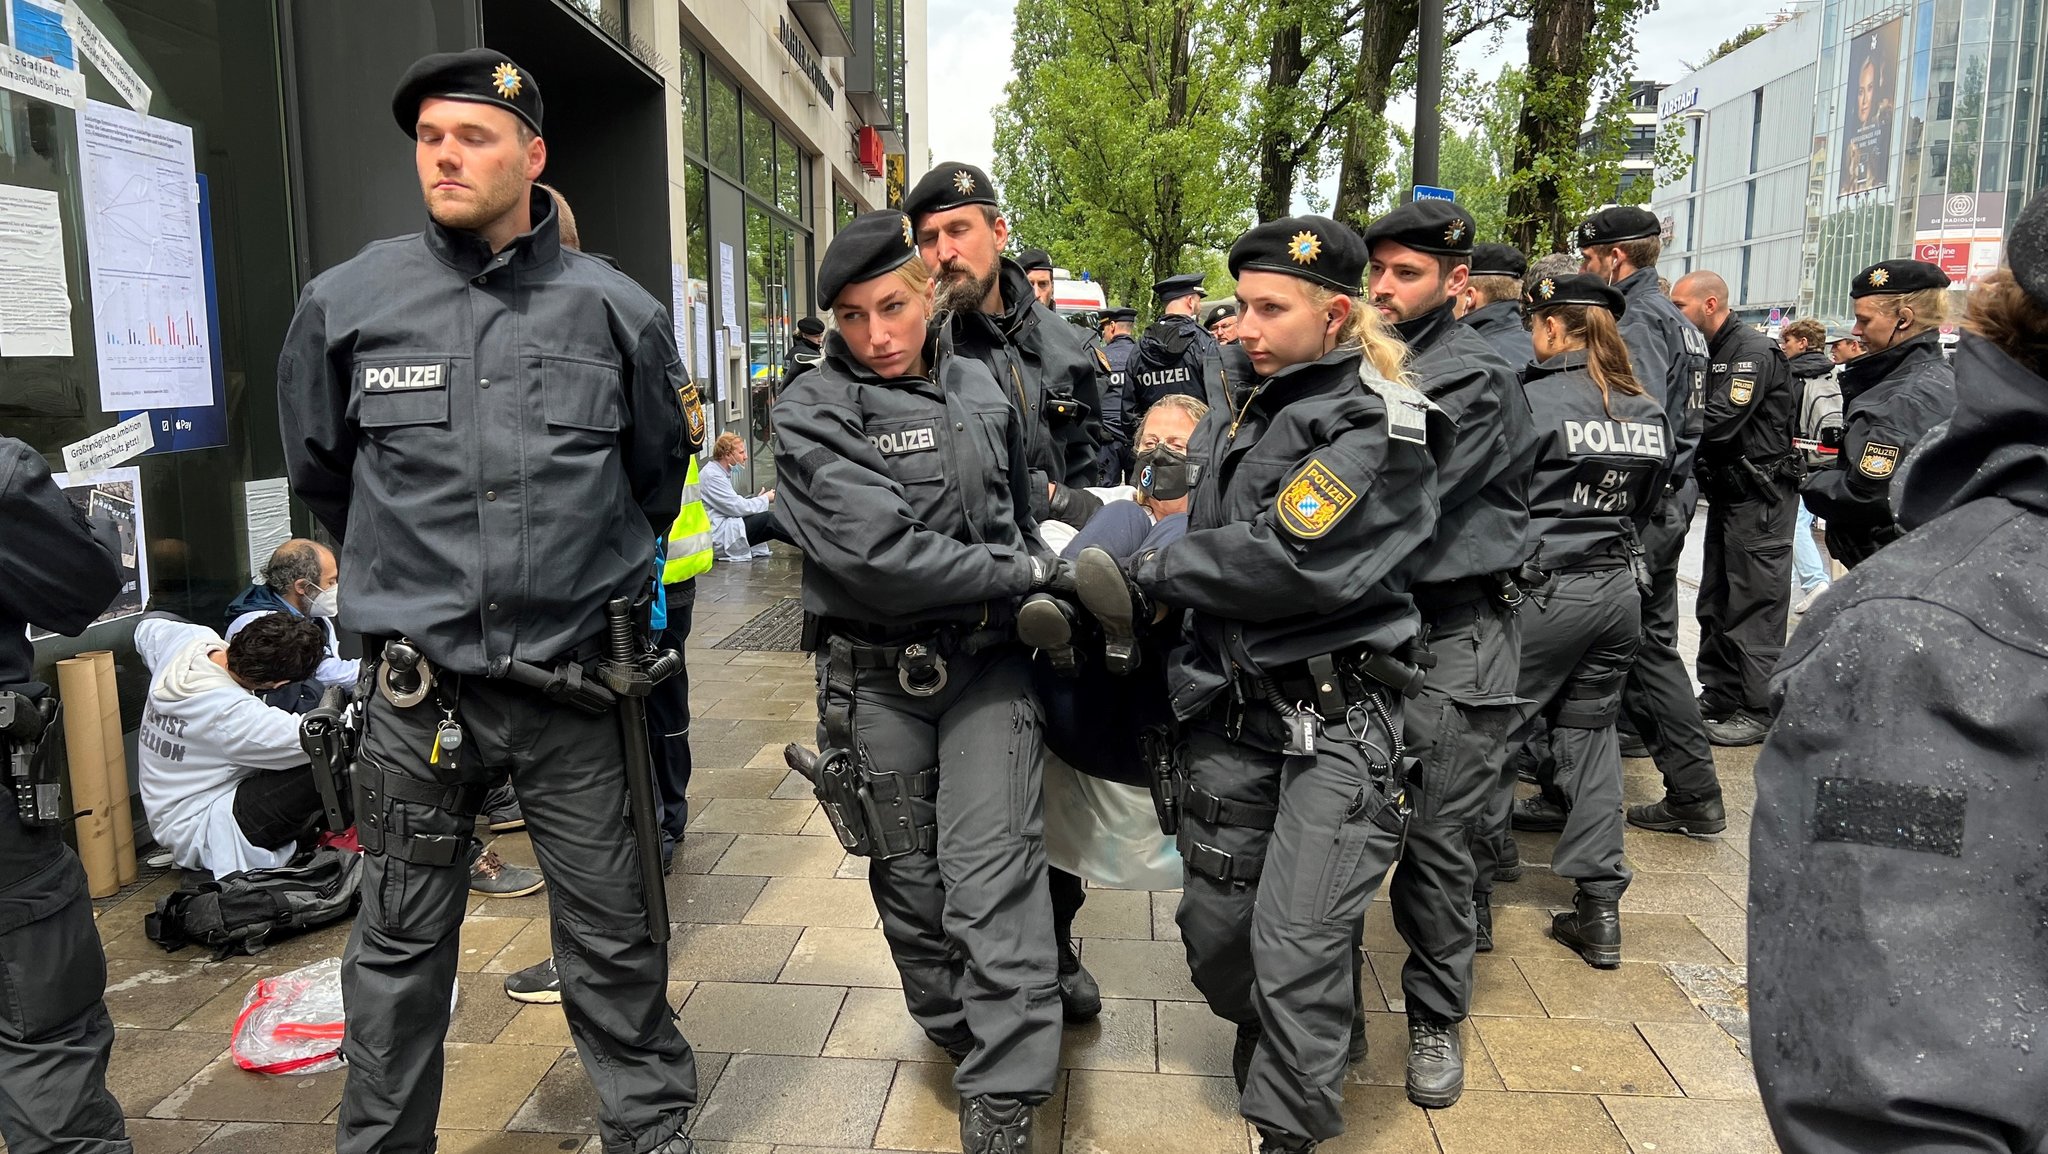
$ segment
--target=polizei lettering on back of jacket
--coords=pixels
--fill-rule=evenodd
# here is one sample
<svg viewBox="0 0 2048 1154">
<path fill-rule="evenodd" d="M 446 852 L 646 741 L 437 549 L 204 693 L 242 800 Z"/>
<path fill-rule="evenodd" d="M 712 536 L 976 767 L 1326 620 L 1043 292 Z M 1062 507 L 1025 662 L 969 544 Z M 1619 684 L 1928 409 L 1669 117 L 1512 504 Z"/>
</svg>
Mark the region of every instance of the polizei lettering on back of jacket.
<svg viewBox="0 0 2048 1154">
<path fill-rule="evenodd" d="M 444 388 L 446 383 L 445 361 L 425 364 L 364 366 L 364 391 L 390 391 Z"/>
<path fill-rule="evenodd" d="M 883 455 L 897 455 L 935 449 L 935 435 L 933 427 L 928 426 L 920 428 L 887 431 L 870 434 L 868 438 Z"/>
<path fill-rule="evenodd" d="M 1664 428 L 1648 423 L 1612 420 L 1563 421 L 1567 454 L 1587 458 L 1574 469 L 1570 499 L 1581 507 L 1603 513 L 1632 514 L 1650 494 L 1645 491 L 1647 478 L 1669 455 Z M 1614 459 L 1634 457 L 1635 461 Z"/>
<path fill-rule="evenodd" d="M 1574 456 L 1589 454 L 1622 454 L 1666 459 L 1669 455 L 1664 430 L 1648 424 L 1624 421 L 1568 421 L 1564 422 L 1567 454 Z"/>
</svg>

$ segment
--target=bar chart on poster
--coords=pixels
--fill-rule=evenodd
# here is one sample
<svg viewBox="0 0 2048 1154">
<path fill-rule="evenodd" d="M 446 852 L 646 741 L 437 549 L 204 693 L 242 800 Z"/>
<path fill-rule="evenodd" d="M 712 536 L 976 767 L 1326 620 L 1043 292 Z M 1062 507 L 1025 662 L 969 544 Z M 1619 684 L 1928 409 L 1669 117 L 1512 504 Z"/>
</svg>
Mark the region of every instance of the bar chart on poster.
<svg viewBox="0 0 2048 1154">
<path fill-rule="evenodd" d="M 206 406 L 212 401 L 211 351 L 191 128 L 92 100 L 80 116 L 95 342 L 100 373 L 101 407 L 107 411 Z"/>
</svg>

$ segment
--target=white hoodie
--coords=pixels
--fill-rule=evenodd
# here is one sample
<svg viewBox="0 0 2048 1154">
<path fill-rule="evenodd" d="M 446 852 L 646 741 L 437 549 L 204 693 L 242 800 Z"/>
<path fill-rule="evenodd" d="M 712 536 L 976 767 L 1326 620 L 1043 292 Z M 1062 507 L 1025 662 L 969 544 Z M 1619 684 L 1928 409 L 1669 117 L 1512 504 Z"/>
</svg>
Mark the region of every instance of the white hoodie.
<svg viewBox="0 0 2048 1154">
<path fill-rule="evenodd" d="M 218 876 L 238 871 L 279 866 L 290 860 L 291 848 L 275 852 L 253 846 L 242 834 L 232 812 L 236 784 L 259 771 L 291 769 L 308 761 L 299 743 L 299 716 L 270 706 L 240 685 L 209 656 L 228 647 L 212 629 L 179 621 L 149 619 L 137 624 L 135 646 L 153 674 L 138 737 L 140 792 L 155 839 L 171 851 L 179 868 L 203 868 Z"/>
</svg>

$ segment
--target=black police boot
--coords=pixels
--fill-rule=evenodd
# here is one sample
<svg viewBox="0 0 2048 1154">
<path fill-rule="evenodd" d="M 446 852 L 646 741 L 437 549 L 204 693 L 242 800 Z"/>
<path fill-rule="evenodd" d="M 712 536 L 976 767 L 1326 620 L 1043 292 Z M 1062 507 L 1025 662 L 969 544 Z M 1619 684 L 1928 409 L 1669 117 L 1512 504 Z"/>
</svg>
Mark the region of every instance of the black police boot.
<svg viewBox="0 0 2048 1154">
<path fill-rule="evenodd" d="M 1038 593 L 1025 598 L 1017 612 L 1017 631 L 1020 642 L 1030 648 L 1044 652 L 1054 670 L 1067 677 L 1076 674 L 1077 661 L 1073 645 L 1074 611 L 1069 605 L 1047 593 Z"/>
<path fill-rule="evenodd" d="M 1629 807 L 1627 814 L 1628 823 L 1647 830 L 1698 835 L 1718 834 L 1726 829 L 1725 810 L 1720 796 L 1682 803 L 1667 797 L 1659 802 Z"/>
<path fill-rule="evenodd" d="M 1249 1068 L 1255 1051 L 1262 1036 L 1262 1028 L 1257 1022 L 1238 1025 L 1232 1056 L 1232 1074 L 1241 1095 L 1247 1082 Z"/>
<path fill-rule="evenodd" d="M 1490 953 L 1494 949 L 1493 920 L 1490 902 L 1490 893 L 1474 893 L 1473 900 L 1475 931 L 1475 953 Z"/>
<path fill-rule="evenodd" d="M 1518 831 L 1533 832 L 1552 832 L 1564 830 L 1567 819 L 1567 812 L 1540 793 L 1521 800 L 1511 810 L 1511 828 Z"/>
<path fill-rule="evenodd" d="M 1260 1144 L 1260 1154 L 1309 1154 L 1317 1144 L 1314 1140 L 1296 1135 L 1259 1128 Z"/>
<path fill-rule="evenodd" d="M 1410 1045 L 1406 1075 L 1406 1090 L 1408 1099 L 1417 1106 L 1430 1109 L 1447 1108 L 1459 1100 L 1464 1087 L 1464 1069 L 1460 1029 L 1456 1023 L 1444 1022 L 1425 1015 L 1415 1014 L 1409 1017 Z"/>
<path fill-rule="evenodd" d="M 1603 899 L 1590 896 L 1582 890 L 1575 894 L 1573 911 L 1554 915 L 1551 933 L 1555 940 L 1573 950 L 1596 969 L 1616 969 L 1621 961 L 1621 933 L 1618 908 L 1619 899 Z"/>
<path fill-rule="evenodd" d="M 1719 722 L 1712 720 L 1705 721 L 1703 727 L 1712 745 L 1726 747 L 1738 747 L 1759 744 L 1766 740 L 1771 730 L 1771 721 L 1745 710 L 1738 710 Z"/>
<path fill-rule="evenodd" d="M 1104 634 L 1105 666 L 1111 674 L 1126 675 L 1138 668 L 1140 657 L 1137 641 L 1137 630 L 1140 624 L 1149 623 L 1151 611 L 1148 599 L 1130 583 L 1117 561 L 1104 550 L 1092 546 L 1082 550 L 1075 563 L 1077 593 L 1082 603 L 1101 625 Z"/>
<path fill-rule="evenodd" d="M 1520 881 L 1524 872 L 1524 865 L 1519 854 L 1519 848 L 1512 834 L 1502 834 L 1502 839 L 1500 856 L 1494 867 L 1494 881 L 1511 883 Z"/>
<path fill-rule="evenodd" d="M 968 1100 L 961 1110 L 961 1138 L 963 1154 L 1028 1154 L 1032 1147 L 1033 1107 L 1016 1099 L 997 1095 L 986 1095 Z"/>
<path fill-rule="evenodd" d="M 1097 982 L 1081 963 L 1070 939 L 1062 938 L 1058 944 L 1057 982 L 1059 987 L 1064 1020 L 1069 1023 L 1083 1023 L 1094 1019 L 1100 1015 L 1102 1008 L 1101 999 Z"/>
</svg>

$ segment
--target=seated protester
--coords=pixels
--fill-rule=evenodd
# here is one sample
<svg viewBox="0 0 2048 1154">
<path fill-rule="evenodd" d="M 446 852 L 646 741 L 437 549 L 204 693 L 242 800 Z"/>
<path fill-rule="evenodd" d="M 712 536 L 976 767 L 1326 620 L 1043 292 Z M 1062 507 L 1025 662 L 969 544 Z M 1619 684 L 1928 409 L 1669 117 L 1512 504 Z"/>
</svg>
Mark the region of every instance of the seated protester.
<svg viewBox="0 0 2048 1154">
<path fill-rule="evenodd" d="M 148 617 L 136 627 L 135 645 L 153 675 L 138 737 L 140 792 L 152 833 L 181 869 L 204 870 L 215 875 L 284 866 L 318 837 L 323 814 L 318 788 L 299 739 L 300 716 L 264 703 L 257 694 L 313 676 L 327 637 L 316 621 L 284 612 L 257 613 L 229 642 L 205 627 L 167 617 Z M 503 862 L 494 851 L 483 851 L 472 865 L 471 890 L 489 896 L 518 896 L 537 891 L 544 883 L 537 872 Z"/>
<path fill-rule="evenodd" d="M 353 685 L 358 677 L 360 661 L 338 657 L 336 632 L 333 623 L 339 607 L 338 563 L 332 550 L 316 541 L 294 538 L 277 547 L 264 567 L 260 580 L 234 599 L 228 607 L 224 637 L 231 641 L 241 628 L 260 615 L 280 612 L 317 621 L 323 632 L 322 657 L 313 675 L 262 695 L 269 704 L 301 714 L 316 706 L 321 692 L 326 686 Z"/>
<path fill-rule="evenodd" d="M 772 540 L 791 543 L 787 532 L 781 528 L 771 510 L 776 492 L 770 488 L 755 496 L 740 496 L 733 483 L 730 470 L 748 462 L 749 456 L 745 441 L 739 435 L 729 432 L 720 435 L 714 443 L 712 461 L 701 468 L 699 493 L 712 522 L 715 556 L 720 560 L 748 560 L 769 555 L 767 543 Z"/>
</svg>

